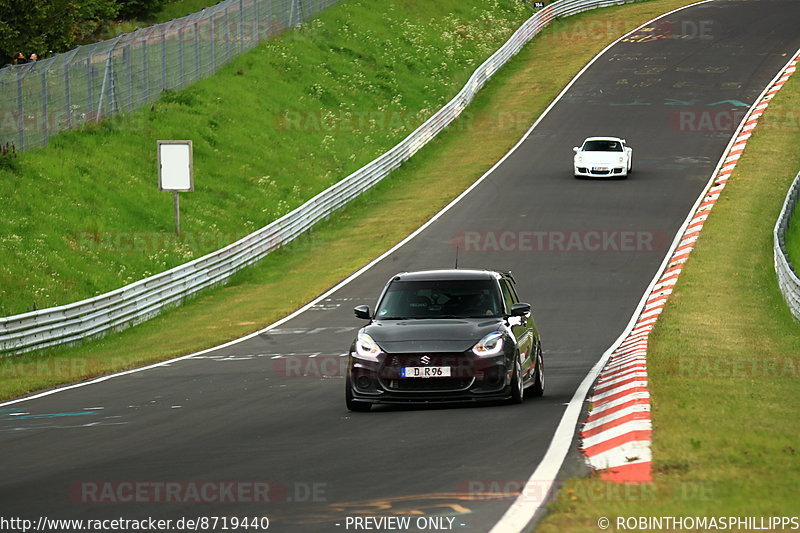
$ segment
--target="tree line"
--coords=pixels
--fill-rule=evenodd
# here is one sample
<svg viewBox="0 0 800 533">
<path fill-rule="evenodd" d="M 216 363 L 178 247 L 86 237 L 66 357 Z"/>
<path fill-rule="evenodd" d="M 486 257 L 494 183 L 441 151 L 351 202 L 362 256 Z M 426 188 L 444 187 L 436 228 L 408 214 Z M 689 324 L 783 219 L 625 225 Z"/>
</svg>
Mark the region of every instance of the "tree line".
<svg viewBox="0 0 800 533">
<path fill-rule="evenodd" d="M 35 53 L 40 58 L 57 53 L 67 51 L 80 44 L 90 41 L 92 36 L 106 23 L 113 20 L 148 20 L 158 12 L 168 0 L 0 0 L 0 64 L 10 63 L 15 56 L 21 51 L 26 58 Z"/>
</svg>

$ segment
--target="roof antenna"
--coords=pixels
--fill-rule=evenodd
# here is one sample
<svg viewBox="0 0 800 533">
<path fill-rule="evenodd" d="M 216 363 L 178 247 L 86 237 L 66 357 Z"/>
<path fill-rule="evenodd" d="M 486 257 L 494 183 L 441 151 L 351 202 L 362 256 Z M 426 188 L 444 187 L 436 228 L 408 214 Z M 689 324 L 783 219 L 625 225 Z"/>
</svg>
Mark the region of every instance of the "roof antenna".
<svg viewBox="0 0 800 533">
<path fill-rule="evenodd" d="M 459 246 L 460 245 L 456 244 L 456 248 L 455 265 L 455 269 L 458 269 L 458 258 Z"/>
</svg>

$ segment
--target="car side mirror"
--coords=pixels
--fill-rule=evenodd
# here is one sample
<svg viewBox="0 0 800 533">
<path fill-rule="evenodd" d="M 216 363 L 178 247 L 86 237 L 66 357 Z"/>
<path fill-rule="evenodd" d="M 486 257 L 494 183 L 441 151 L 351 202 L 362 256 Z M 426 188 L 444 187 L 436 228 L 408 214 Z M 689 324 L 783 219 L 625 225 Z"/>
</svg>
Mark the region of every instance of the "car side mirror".
<svg viewBox="0 0 800 533">
<path fill-rule="evenodd" d="M 354 313 L 357 318 L 366 319 L 371 319 L 370 312 L 370 308 L 366 305 L 360 305 L 355 307 L 354 308 Z"/>
<path fill-rule="evenodd" d="M 580 150 L 580 148 L 578 147 L 573 147 L 573 151 L 576 153 L 578 153 Z"/>
<path fill-rule="evenodd" d="M 511 312 L 511 316 L 524 316 L 531 312 L 531 305 L 528 303 L 519 302 L 521 303 L 516 303 L 512 305 Z"/>
</svg>

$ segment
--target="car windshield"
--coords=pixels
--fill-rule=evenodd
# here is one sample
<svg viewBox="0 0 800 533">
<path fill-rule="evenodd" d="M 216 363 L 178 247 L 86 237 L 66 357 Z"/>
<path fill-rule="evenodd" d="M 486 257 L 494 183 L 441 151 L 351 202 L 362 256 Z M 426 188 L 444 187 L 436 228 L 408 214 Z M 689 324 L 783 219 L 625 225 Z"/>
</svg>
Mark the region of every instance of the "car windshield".
<svg viewBox="0 0 800 533">
<path fill-rule="evenodd" d="M 619 141 L 611 140 L 591 140 L 584 143 L 582 151 L 591 152 L 619 152 L 623 151 L 622 145 Z"/>
<path fill-rule="evenodd" d="M 497 284 L 491 280 L 444 280 L 440 281 L 393 281 L 378 306 L 377 318 L 383 320 L 433 318 L 459 318 L 498 317 L 502 316 L 502 307 Z"/>
</svg>

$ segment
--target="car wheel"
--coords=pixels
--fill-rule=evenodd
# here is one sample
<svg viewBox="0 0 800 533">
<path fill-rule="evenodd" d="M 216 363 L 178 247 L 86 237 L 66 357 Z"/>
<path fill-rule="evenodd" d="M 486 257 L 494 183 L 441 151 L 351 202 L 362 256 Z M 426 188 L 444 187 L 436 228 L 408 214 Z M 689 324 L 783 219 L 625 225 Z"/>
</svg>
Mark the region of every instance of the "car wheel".
<svg viewBox="0 0 800 533">
<path fill-rule="evenodd" d="M 517 404 L 522 403 L 524 396 L 524 386 L 521 369 L 521 364 L 518 356 L 515 363 L 514 373 L 512 377 L 511 388 L 511 403 Z"/>
<path fill-rule="evenodd" d="M 530 395 L 534 397 L 540 397 L 544 394 L 545 382 L 543 360 L 541 346 L 539 346 L 536 365 L 536 372 L 534 384 L 529 390 Z"/>
<path fill-rule="evenodd" d="M 371 404 L 366 402 L 358 401 L 353 398 L 352 390 L 350 381 L 349 376 L 346 380 L 346 406 L 348 410 L 356 412 L 368 412 L 371 408 Z"/>
</svg>

